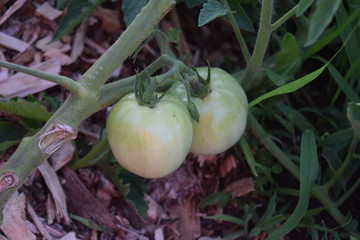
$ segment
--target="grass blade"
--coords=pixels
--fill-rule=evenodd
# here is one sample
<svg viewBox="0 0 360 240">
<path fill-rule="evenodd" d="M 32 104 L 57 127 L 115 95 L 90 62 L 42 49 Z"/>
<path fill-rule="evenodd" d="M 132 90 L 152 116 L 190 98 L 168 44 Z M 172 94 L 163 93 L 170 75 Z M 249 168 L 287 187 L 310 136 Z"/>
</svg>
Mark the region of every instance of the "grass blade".
<svg viewBox="0 0 360 240">
<path fill-rule="evenodd" d="M 262 95 L 249 103 L 250 108 L 261 102 L 266 99 L 270 98 L 274 96 L 290 93 L 295 91 L 301 88 L 315 79 L 323 72 L 326 67 L 326 65 L 324 65 L 324 66 L 313 72 L 292 82 L 291 82 Z"/>
<path fill-rule="evenodd" d="M 304 216 L 308 207 L 309 200 L 311 195 L 311 189 L 316 179 L 318 171 L 318 163 L 316 146 L 315 139 L 315 135 L 311 131 L 307 131 L 302 134 L 301 142 L 300 165 L 300 195 L 298 203 L 294 211 L 281 227 L 270 233 L 266 240 L 276 240 L 280 238 L 288 233 L 298 225 L 301 220 Z"/>
</svg>

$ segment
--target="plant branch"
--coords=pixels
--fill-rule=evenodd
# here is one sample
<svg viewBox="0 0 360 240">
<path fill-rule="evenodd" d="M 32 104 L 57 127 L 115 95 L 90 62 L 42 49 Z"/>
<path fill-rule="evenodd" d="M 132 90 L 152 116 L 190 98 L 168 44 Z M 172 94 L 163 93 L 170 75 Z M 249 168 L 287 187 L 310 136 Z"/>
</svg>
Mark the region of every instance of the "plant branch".
<svg viewBox="0 0 360 240">
<path fill-rule="evenodd" d="M 159 21 L 171 8 L 175 4 L 175 0 L 168 0 L 164 1 L 150 0 L 147 5 L 143 7 L 141 11 L 123 34 L 119 38 L 96 62 L 83 76 L 80 81 L 86 88 L 96 92 L 116 69 L 122 65 L 123 61 L 135 51 L 137 47 L 141 45 L 144 40 L 151 35 L 152 31 Z"/>
<path fill-rule="evenodd" d="M 271 24 L 270 31 L 273 31 L 277 29 L 278 28 L 289 19 L 296 14 L 297 5 L 296 5 L 275 22 L 276 23 Z"/>
<path fill-rule="evenodd" d="M 165 1 L 150 0 L 133 22 L 115 43 L 85 74 L 79 82 L 85 87 L 86 94 L 76 95 L 71 94 L 64 103 L 53 115 L 43 127 L 34 136 L 23 139 L 18 148 L 8 161 L 6 162 L 0 170 L 0 179 L 7 181 L 4 177 L 6 173 L 12 172 L 19 179 L 17 185 L 2 190 L 0 193 L 0 214 L 6 203 L 10 198 L 14 192 L 16 192 L 23 183 L 28 175 L 51 155 L 40 150 L 41 141 L 45 141 L 45 145 L 48 145 L 50 140 L 62 134 L 75 133 L 80 123 L 86 118 L 98 110 L 99 105 L 97 103 L 101 95 L 99 91 L 102 85 L 117 66 L 119 66 L 145 38 L 149 36 L 153 28 L 169 9 L 175 4 L 175 0 L 163 0 Z M 64 126 L 67 132 L 55 131 L 51 126 Z M 126 88 L 131 81 L 126 81 L 118 86 L 121 89 Z M 63 137 L 62 141 L 67 140 Z"/>
<path fill-rule="evenodd" d="M 249 62 L 246 67 L 242 82 L 244 84 L 244 88 L 246 89 L 250 88 L 251 85 L 255 76 L 259 70 L 262 64 L 265 53 L 270 39 L 271 31 L 271 20 L 273 0 L 263 0 L 260 17 L 260 23 L 258 33 L 255 44 L 254 50 Z"/>
<path fill-rule="evenodd" d="M 336 203 L 338 207 L 342 205 L 354 192 L 360 185 L 360 178 L 358 178 L 354 184 L 346 191 Z"/>
<path fill-rule="evenodd" d="M 116 102 L 128 93 L 134 91 L 134 83 L 137 76 L 133 76 L 117 81 L 103 85 L 100 89 L 100 95 L 98 100 L 94 108 L 98 110 L 105 108 Z M 156 79 L 158 84 L 158 88 L 165 88 L 169 86 L 174 81 L 167 81 L 171 78 L 176 75 L 179 70 L 187 70 L 188 68 L 180 61 L 166 54 L 162 55 L 152 63 L 146 67 L 146 72 L 151 75 L 155 73 L 158 70 L 165 66 L 172 66 L 170 70 L 163 74 L 156 76 Z M 144 73 L 144 70 L 138 74 L 140 75 Z"/>
<path fill-rule="evenodd" d="M 245 41 L 237 24 L 233 14 L 226 0 L 221 0 L 222 4 L 226 7 L 227 11 L 227 15 L 232 26 L 233 30 L 235 34 L 240 47 L 243 53 L 246 63 L 249 64 L 251 56 Z"/>
<path fill-rule="evenodd" d="M 56 83 L 64 87 L 70 91 L 72 93 L 76 95 L 80 95 L 84 93 L 84 90 L 81 85 L 77 82 L 67 77 L 48 73 L 36 69 L 32 69 L 27 67 L 12 63 L 0 60 L 0 67 L 5 67 L 12 70 L 19 72 L 25 73 L 48 81 Z"/>
</svg>

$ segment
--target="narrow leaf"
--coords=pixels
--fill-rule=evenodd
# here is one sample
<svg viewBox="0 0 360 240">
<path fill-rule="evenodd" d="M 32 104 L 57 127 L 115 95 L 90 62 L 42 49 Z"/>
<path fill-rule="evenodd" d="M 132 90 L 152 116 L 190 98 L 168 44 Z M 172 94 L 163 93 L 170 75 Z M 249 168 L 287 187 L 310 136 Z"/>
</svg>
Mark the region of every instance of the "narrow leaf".
<svg viewBox="0 0 360 240">
<path fill-rule="evenodd" d="M 233 223 L 241 225 L 245 225 L 245 221 L 242 219 L 235 217 L 227 215 L 218 215 L 214 216 L 208 216 L 203 218 L 209 219 L 213 219 L 220 220 Z"/>
<path fill-rule="evenodd" d="M 290 62 L 296 59 L 299 54 L 298 49 L 297 43 L 296 39 L 294 35 L 288 32 L 287 31 L 281 41 L 280 46 L 280 50 L 276 56 L 275 59 L 276 66 L 279 67 L 287 65 Z"/>
<path fill-rule="evenodd" d="M 299 79 L 284 85 L 271 91 L 267 93 L 262 95 L 249 103 L 249 107 L 252 107 L 266 99 L 279 95 L 280 95 L 293 92 L 301 88 L 315 79 L 323 72 L 326 67 L 326 65 L 324 65 L 324 66 L 313 72 Z"/>
<path fill-rule="evenodd" d="M 62 18 L 58 27 L 51 41 L 55 41 L 62 37 L 62 36 L 67 34 L 72 30 L 86 17 L 90 14 L 93 9 L 94 9 L 104 1 L 105 0 L 71 0 L 68 5 L 67 7 L 67 11 L 63 18 Z"/>
<path fill-rule="evenodd" d="M 354 92 L 353 87 L 349 85 L 349 84 L 346 80 L 337 70 L 331 63 L 329 65 L 328 63 L 328 68 L 331 75 L 339 87 L 344 93 L 348 99 L 355 102 L 359 102 L 360 101 L 360 97 Z"/>
<path fill-rule="evenodd" d="M 230 194 L 229 193 L 221 192 L 213 192 L 204 199 L 199 205 L 200 208 L 204 208 L 208 206 L 214 205 L 218 205 L 222 208 L 225 207 L 231 198 Z"/>
<path fill-rule="evenodd" d="M 21 117 L 25 117 L 31 119 L 43 121 L 47 121 L 51 116 L 52 114 L 47 111 L 46 107 L 41 104 L 38 102 L 30 102 L 20 98 L 15 101 L 16 100 L 4 101 L 0 101 L 0 110 L 3 111 L 14 114 Z"/>
<path fill-rule="evenodd" d="M 316 135 L 319 135 L 316 129 L 308 119 L 300 112 L 286 105 L 281 102 L 279 102 L 278 101 L 277 106 L 280 110 L 289 120 L 292 123 L 299 129 L 303 131 L 303 132 L 309 129 L 316 133 Z"/>
<path fill-rule="evenodd" d="M 316 145 L 315 140 L 315 135 L 311 131 L 307 131 L 302 134 L 301 142 L 300 163 L 300 195 L 298 203 L 294 211 L 283 225 L 274 231 L 270 233 L 266 240 L 276 240 L 280 238 L 288 233 L 298 225 L 301 220 L 304 216 L 308 207 L 309 201 L 311 194 L 311 189 L 316 179 L 318 171 L 318 162 Z"/>
<path fill-rule="evenodd" d="M 300 1 L 297 6 L 296 12 L 296 16 L 298 17 L 300 16 L 313 4 L 314 0 L 300 0 Z"/>
<path fill-rule="evenodd" d="M 357 24 L 354 28 L 350 25 L 348 25 L 340 35 L 343 42 L 347 42 L 345 45 L 345 49 L 347 57 L 348 57 L 349 65 L 350 65 L 352 69 L 355 64 L 359 61 L 360 49 L 359 44 L 358 35 L 351 33 L 356 29 L 358 25 Z M 342 1 L 339 8 L 339 11 L 335 14 L 336 18 L 337 26 L 339 27 L 349 19 L 349 14 L 348 16 L 347 10 L 344 3 Z M 351 71 L 355 71 L 353 76 L 358 80 L 356 81 L 360 81 L 360 71 L 359 67 L 357 67 Z"/>
<path fill-rule="evenodd" d="M 313 15 L 310 20 L 309 32 L 308 35 L 306 43 L 303 45 L 308 46 L 309 46 L 313 44 L 319 37 L 322 34 L 333 18 L 338 9 L 341 0 L 317 0 L 316 5 L 316 9 Z"/>
<path fill-rule="evenodd" d="M 226 15 L 227 10 L 226 9 L 221 3 L 216 0 L 209 0 L 208 2 L 203 5 L 203 7 L 200 12 L 198 20 L 198 26 L 200 27 L 206 24 L 219 17 Z"/>
<path fill-rule="evenodd" d="M 302 54 L 302 58 L 305 59 L 319 51 L 326 46 L 332 41 L 340 35 L 345 28 L 359 16 L 360 12 L 360 11 L 354 11 L 349 17 L 342 25 L 337 28 L 332 32 L 325 37 L 317 41 Z"/>
<path fill-rule="evenodd" d="M 123 0 L 122 3 L 122 9 L 124 17 L 124 21 L 127 27 L 128 26 L 129 26 L 133 20 L 134 20 L 137 15 L 146 4 L 147 2 L 147 0 L 139 0 L 135 1 L 131 0 Z"/>
<path fill-rule="evenodd" d="M 93 222 L 92 222 L 89 220 L 80 216 L 74 214 L 70 214 L 71 219 L 78 221 L 87 227 L 94 230 L 101 231 L 108 231 L 111 229 L 108 229 L 100 225 L 98 225 Z"/>
</svg>

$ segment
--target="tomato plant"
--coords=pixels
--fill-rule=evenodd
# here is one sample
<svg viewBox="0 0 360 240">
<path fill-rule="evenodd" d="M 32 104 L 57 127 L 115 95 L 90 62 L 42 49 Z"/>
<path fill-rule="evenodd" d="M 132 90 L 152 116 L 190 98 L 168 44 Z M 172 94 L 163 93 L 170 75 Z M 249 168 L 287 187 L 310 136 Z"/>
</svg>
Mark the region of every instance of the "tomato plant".
<svg viewBox="0 0 360 240">
<path fill-rule="evenodd" d="M 225 151 L 235 144 L 239 140 L 245 129 L 247 120 L 248 102 L 244 91 L 237 81 L 228 73 L 219 68 L 211 68 L 210 81 L 210 93 L 203 98 L 193 97 L 191 99 L 195 104 L 199 113 L 199 122 L 193 121 L 193 139 L 191 149 L 191 153 L 206 155 L 214 155 Z M 187 101 L 185 88 L 182 84 L 171 93 L 180 97 L 185 102 Z M 207 78 L 208 71 L 208 67 L 202 67 L 197 69 L 198 74 L 203 78 Z"/>
<path fill-rule="evenodd" d="M 172 96 L 168 95 L 164 97 L 153 107 L 142 106 L 137 103 L 134 93 L 130 93 L 119 101 L 110 112 L 107 123 L 107 130 L 109 143 L 113 153 L 118 162 L 126 169 L 140 176 L 148 178 L 157 178 L 165 176 L 178 168 L 184 160 L 190 149 L 192 138 L 192 127 L 190 117 L 184 105 L 179 100 Z"/>
</svg>

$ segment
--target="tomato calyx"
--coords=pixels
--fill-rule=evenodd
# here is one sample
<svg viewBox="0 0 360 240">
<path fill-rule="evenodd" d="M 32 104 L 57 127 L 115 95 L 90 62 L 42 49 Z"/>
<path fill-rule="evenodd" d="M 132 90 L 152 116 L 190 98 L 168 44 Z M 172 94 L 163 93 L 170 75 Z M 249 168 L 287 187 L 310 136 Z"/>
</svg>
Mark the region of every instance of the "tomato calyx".
<svg viewBox="0 0 360 240">
<path fill-rule="evenodd" d="M 138 104 L 142 106 L 146 106 L 150 108 L 153 108 L 161 99 L 164 95 L 164 94 L 160 95 L 159 97 L 157 93 L 156 94 L 156 89 L 158 85 L 156 81 L 156 79 L 150 77 L 150 76 L 146 71 L 142 74 L 137 74 L 136 77 L 134 89 L 134 93 Z"/>
<path fill-rule="evenodd" d="M 191 93 L 193 97 L 202 98 L 206 97 L 211 92 L 210 83 L 211 75 L 210 66 L 208 66 L 208 71 L 207 78 L 205 79 L 202 77 L 201 77 L 196 68 L 193 68 L 193 71 L 196 73 L 197 77 L 198 78 L 190 78 L 190 81 L 189 81 L 191 88 Z"/>
<path fill-rule="evenodd" d="M 187 97 L 187 108 L 189 112 L 191 117 L 197 122 L 199 122 L 199 120 L 200 116 L 195 103 L 191 100 L 193 98 L 191 97 L 199 98 L 203 98 L 207 96 L 211 92 L 210 83 L 211 75 L 210 66 L 208 66 L 208 74 L 206 80 L 205 78 L 201 77 L 196 68 L 192 68 L 193 72 L 196 72 L 196 77 L 193 73 L 192 75 L 188 73 L 180 72 L 182 78 L 181 82 L 184 86 L 186 91 Z"/>
</svg>

